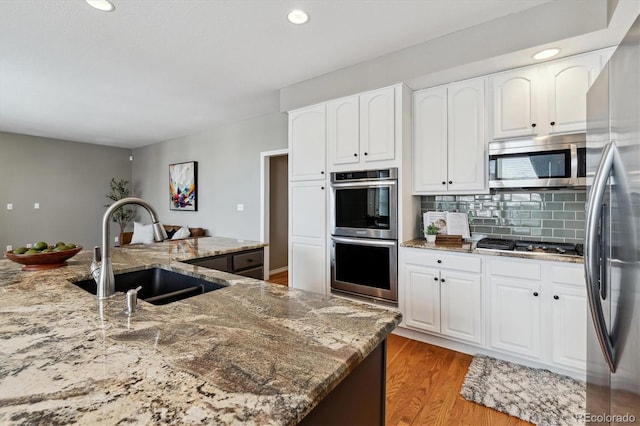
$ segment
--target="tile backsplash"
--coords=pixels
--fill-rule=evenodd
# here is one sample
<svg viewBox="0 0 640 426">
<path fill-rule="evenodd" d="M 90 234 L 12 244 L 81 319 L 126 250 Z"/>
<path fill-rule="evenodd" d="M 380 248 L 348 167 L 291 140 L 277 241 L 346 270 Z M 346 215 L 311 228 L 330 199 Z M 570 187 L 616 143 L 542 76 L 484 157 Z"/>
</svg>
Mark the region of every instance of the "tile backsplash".
<svg viewBox="0 0 640 426">
<path fill-rule="evenodd" d="M 584 236 L 586 190 L 571 190 L 570 191 L 510 192 L 498 192 L 493 194 L 475 195 L 457 195 L 421 196 L 421 212 L 432 211 L 450 211 L 463 212 L 469 215 L 471 233 L 485 234 L 489 237 L 559 242 L 582 243 Z"/>
</svg>

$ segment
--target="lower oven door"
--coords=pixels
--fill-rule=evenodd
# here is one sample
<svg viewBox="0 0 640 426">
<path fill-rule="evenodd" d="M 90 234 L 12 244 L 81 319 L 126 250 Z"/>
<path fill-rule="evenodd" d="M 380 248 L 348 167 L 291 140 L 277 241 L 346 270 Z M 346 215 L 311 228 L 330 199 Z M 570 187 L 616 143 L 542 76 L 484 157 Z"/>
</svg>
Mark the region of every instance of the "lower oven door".
<svg viewBox="0 0 640 426">
<path fill-rule="evenodd" d="M 337 237 L 333 235 L 331 249 L 331 290 L 335 291 L 373 298 L 392 303 L 397 305 L 397 260 L 398 246 L 397 241 L 391 240 Z"/>
</svg>

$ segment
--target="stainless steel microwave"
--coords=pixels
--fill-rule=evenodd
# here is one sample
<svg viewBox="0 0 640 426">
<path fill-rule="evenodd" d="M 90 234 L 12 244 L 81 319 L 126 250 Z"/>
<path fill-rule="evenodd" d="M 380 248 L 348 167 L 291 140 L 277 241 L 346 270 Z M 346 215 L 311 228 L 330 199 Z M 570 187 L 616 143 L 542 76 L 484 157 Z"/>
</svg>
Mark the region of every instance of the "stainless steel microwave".
<svg viewBox="0 0 640 426">
<path fill-rule="evenodd" d="M 515 188 L 545 188 L 586 187 L 586 134 L 580 133 L 517 140 L 494 141 L 489 143 L 489 187 L 494 189 Z"/>
</svg>

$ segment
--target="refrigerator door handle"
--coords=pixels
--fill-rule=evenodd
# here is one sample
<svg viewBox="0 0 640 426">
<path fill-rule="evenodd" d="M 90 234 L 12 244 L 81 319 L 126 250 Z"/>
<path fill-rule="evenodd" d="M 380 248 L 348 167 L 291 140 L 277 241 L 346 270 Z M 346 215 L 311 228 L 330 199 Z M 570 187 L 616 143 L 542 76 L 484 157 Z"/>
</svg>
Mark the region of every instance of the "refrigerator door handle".
<svg viewBox="0 0 640 426">
<path fill-rule="evenodd" d="M 607 187 L 607 181 L 613 168 L 614 159 L 617 154 L 617 149 L 615 141 L 610 141 L 605 147 L 599 164 L 593 180 L 586 213 L 585 230 L 584 263 L 588 300 L 595 331 L 605 359 L 611 371 L 616 372 L 614 347 L 610 336 L 607 330 L 599 293 L 598 279 L 600 278 L 600 266 L 604 266 L 598 257 L 598 229 L 600 222 L 603 218 L 601 208 Z"/>
</svg>

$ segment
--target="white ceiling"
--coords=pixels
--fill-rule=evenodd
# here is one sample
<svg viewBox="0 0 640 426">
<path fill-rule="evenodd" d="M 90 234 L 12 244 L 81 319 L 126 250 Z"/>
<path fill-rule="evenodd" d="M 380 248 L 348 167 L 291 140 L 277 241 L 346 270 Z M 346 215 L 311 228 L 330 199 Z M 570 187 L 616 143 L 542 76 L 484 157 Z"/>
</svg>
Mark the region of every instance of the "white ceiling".
<svg viewBox="0 0 640 426">
<path fill-rule="evenodd" d="M 153 0 L 112 0 L 117 9 L 111 13 L 97 11 L 81 0 L 0 0 L 0 130 L 67 140 L 133 148 L 195 133 L 227 123 L 278 111 L 278 92 L 280 88 L 482 23 L 537 6 L 550 0 Z M 295 27 L 286 20 L 287 12 L 300 7 L 310 14 L 309 23 Z"/>
</svg>

